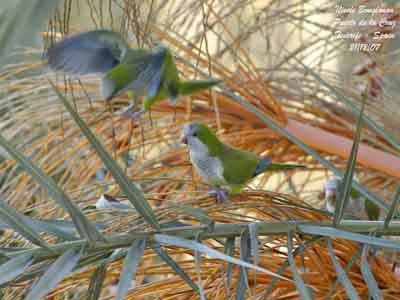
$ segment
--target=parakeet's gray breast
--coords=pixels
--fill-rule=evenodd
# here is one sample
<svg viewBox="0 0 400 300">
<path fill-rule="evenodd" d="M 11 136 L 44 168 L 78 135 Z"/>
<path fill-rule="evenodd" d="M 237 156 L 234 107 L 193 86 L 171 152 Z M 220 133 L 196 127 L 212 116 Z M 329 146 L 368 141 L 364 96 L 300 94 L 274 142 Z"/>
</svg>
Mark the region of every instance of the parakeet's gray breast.
<svg viewBox="0 0 400 300">
<path fill-rule="evenodd" d="M 223 176 L 223 167 L 221 161 L 217 157 L 213 157 L 208 155 L 204 155 L 203 153 L 199 153 L 191 150 L 190 153 L 190 159 L 192 163 L 203 178 L 208 182 L 215 185 L 220 185 L 227 184 Z"/>
</svg>

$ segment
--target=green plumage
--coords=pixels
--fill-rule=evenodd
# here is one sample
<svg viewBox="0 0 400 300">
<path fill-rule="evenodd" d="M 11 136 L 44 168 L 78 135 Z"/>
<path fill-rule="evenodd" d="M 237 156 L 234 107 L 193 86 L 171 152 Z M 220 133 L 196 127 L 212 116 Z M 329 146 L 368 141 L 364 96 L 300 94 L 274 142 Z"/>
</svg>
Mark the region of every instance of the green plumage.
<svg viewBox="0 0 400 300">
<path fill-rule="evenodd" d="M 141 80 L 140 75 L 141 77 L 144 68 L 149 65 L 154 58 L 151 52 L 145 50 L 139 49 L 128 49 L 126 53 L 122 58 L 121 62 L 105 74 L 103 80 L 109 80 L 113 82 L 114 88 L 108 93 L 104 95 L 106 99 L 111 99 L 125 89 L 129 87 L 129 85 L 138 80 Z M 139 90 L 135 91 L 139 93 Z"/>
<path fill-rule="evenodd" d="M 157 47 L 151 50 L 130 48 L 126 41 L 117 33 L 105 30 L 96 30 L 74 35 L 54 44 L 46 53 L 50 67 L 54 69 L 78 74 L 103 73 L 102 91 L 104 99 L 108 100 L 127 90 L 132 91 L 134 95 L 143 95 L 144 97 L 141 113 L 148 110 L 154 104 L 168 98 L 175 104 L 180 95 L 189 95 L 211 87 L 221 82 L 217 80 L 206 80 L 180 81 L 179 74 L 173 55 L 167 47 Z"/>
<path fill-rule="evenodd" d="M 238 194 L 246 186 L 247 182 L 258 175 L 267 171 L 272 171 L 291 170 L 297 168 L 302 168 L 305 166 L 289 164 L 279 164 L 271 163 L 270 158 L 262 158 L 250 152 L 237 149 L 222 143 L 208 127 L 201 123 L 196 122 L 185 125 L 183 136 L 189 146 L 190 157 L 192 162 L 206 181 L 217 187 L 224 186 L 228 186 L 232 194 Z"/>
<path fill-rule="evenodd" d="M 269 159 L 263 166 L 262 163 L 267 158 L 262 158 L 250 152 L 237 149 L 224 145 L 224 150 L 219 157 L 222 162 L 224 170 L 223 174 L 226 181 L 230 186 L 231 192 L 233 194 L 240 193 L 246 185 L 248 181 L 262 173 L 269 171 L 284 171 L 305 167 L 301 165 L 289 164 L 271 163 Z M 258 169 L 257 167 L 262 167 Z"/>
<path fill-rule="evenodd" d="M 364 208 L 367 214 L 368 219 L 371 220 L 378 220 L 380 216 L 380 208 L 374 203 L 368 199 L 365 199 L 364 202 Z M 360 193 L 356 190 L 353 187 L 351 191 L 351 197 L 354 199 L 358 199 L 356 200 L 361 201 L 361 199 L 364 199 Z"/>
</svg>

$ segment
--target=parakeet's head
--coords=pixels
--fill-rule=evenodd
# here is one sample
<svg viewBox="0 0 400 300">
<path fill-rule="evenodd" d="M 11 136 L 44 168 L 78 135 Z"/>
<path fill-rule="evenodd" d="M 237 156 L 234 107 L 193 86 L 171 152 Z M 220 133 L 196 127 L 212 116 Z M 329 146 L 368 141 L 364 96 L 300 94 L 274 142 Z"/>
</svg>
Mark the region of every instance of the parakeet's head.
<svg viewBox="0 0 400 300">
<path fill-rule="evenodd" d="M 329 212 L 333 213 L 335 209 L 336 201 L 339 192 L 340 184 L 340 179 L 336 178 L 332 179 L 330 179 L 326 181 L 325 186 L 325 202 L 326 208 Z"/>
<path fill-rule="evenodd" d="M 222 144 L 210 129 L 206 125 L 199 122 L 192 122 L 184 125 L 183 129 L 182 138 L 182 142 L 188 145 L 191 151 L 207 154 L 208 153 L 217 154 L 214 152 L 219 151 Z"/>
</svg>

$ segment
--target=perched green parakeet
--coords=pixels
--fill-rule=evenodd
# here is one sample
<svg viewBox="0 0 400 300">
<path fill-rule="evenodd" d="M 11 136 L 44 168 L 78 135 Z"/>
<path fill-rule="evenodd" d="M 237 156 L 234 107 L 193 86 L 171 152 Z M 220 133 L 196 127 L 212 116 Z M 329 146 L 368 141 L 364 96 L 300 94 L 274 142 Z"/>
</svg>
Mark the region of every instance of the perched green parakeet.
<svg viewBox="0 0 400 300">
<path fill-rule="evenodd" d="M 95 30 L 74 35 L 58 42 L 49 48 L 46 54 L 49 66 L 56 71 L 60 70 L 76 74 L 103 73 L 102 88 L 102 95 L 107 101 L 120 93 L 126 91 L 132 91 L 134 95 L 144 95 L 142 110 L 132 114 L 132 106 L 122 115 L 134 119 L 144 112 L 150 109 L 153 104 L 168 98 L 175 104 L 180 95 L 189 95 L 218 84 L 220 80 L 203 80 L 181 81 L 173 56 L 166 46 L 160 46 L 150 50 L 130 48 L 126 41 L 117 33 L 106 30 Z"/>
<path fill-rule="evenodd" d="M 182 138 L 182 142 L 188 145 L 190 158 L 191 162 L 195 168 L 204 179 L 213 186 L 213 190 L 209 193 L 217 196 L 217 202 L 222 202 L 228 199 L 228 191 L 232 194 L 236 194 L 240 193 L 248 181 L 258 175 L 267 171 L 290 170 L 297 168 L 304 168 L 300 165 L 272 163 L 270 158 L 266 157 L 262 158 L 250 152 L 239 150 L 222 143 L 210 129 L 204 124 L 197 122 L 193 122 L 184 125 Z M 226 186 L 228 190 L 224 189 Z"/>
<path fill-rule="evenodd" d="M 356 189 L 352 189 L 349 200 L 344 210 L 344 214 L 361 219 L 378 220 L 380 213 L 380 208 L 375 204 L 369 200 L 364 198 Z M 324 193 L 325 195 L 325 202 L 326 208 L 330 213 L 334 213 L 337 199 L 340 197 L 341 187 L 341 180 L 337 178 L 326 180 Z"/>
</svg>

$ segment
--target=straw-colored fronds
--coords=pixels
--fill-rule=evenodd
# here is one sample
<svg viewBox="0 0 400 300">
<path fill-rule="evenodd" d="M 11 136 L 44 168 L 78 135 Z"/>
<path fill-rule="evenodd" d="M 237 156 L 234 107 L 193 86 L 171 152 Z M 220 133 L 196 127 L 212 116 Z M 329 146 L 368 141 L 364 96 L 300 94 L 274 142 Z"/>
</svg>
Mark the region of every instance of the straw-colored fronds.
<svg viewBox="0 0 400 300">
<path fill-rule="evenodd" d="M 41 56 L 42 49 L 31 49 L 10 54 L 10 63 L 0 68 L 0 143 L 10 145 L 7 151 L 0 149 L 0 195 L 9 206 L 0 207 L 0 214 L 12 219 L 1 219 L 0 264 L 22 256 L 25 269 L 2 289 L 0 299 L 23 299 L 47 269 L 66 257 L 76 259 L 72 272 L 46 293 L 49 299 L 113 299 L 120 287 L 126 253 L 141 253 L 140 243 L 144 243 L 145 249 L 124 299 L 298 299 L 307 295 L 316 299 L 347 299 L 353 289 L 338 282 L 349 277 L 352 287 L 361 299 L 383 294 L 384 299 L 399 299 L 400 283 L 393 261 L 399 248 L 394 237 L 400 233 L 394 199 L 399 197 L 398 186 L 400 171 L 398 112 L 395 59 L 398 55 L 394 42 L 384 41 L 382 51 L 372 55 L 361 53 L 349 57 L 345 42 L 334 38 L 334 23 L 330 22 L 336 6 L 330 1 L 115 1 L 73 1 L 65 0 L 49 19 L 48 28 L 41 33 L 44 48 L 67 34 L 98 28 L 108 28 L 122 33 L 133 47 L 150 47 L 161 40 L 175 55 L 181 77 L 190 79 L 211 77 L 221 79 L 223 83 L 214 88 L 189 97 L 181 97 L 175 107 L 168 100 L 157 104 L 136 123 L 119 116 L 130 103 L 127 94 L 123 93 L 107 104 L 99 94 L 100 77 L 95 75 L 79 77 L 50 72 Z M 179 142 L 182 126 L 192 120 L 199 120 L 209 125 L 224 143 L 265 156 L 270 156 L 274 162 L 286 162 L 306 165 L 305 169 L 279 173 L 267 172 L 250 182 L 246 190 L 223 205 L 216 205 L 214 198 L 207 195 L 209 187 L 190 165 L 187 148 Z M 344 220 L 335 228 L 320 196 L 326 179 L 349 171 L 355 156 L 350 154 L 365 91 L 369 93 L 366 105 L 355 171 L 359 184 L 353 184 L 363 194 L 381 207 L 383 221 L 389 210 L 387 221 L 376 222 Z M 129 205 L 149 203 L 160 229 L 152 224 L 139 210 L 94 209 L 93 205 L 104 192 Z M 78 236 L 68 210 L 59 205 L 69 200 L 84 213 L 73 222 L 95 224 L 103 238 L 93 240 Z M 99 150 L 64 103 L 66 99 L 113 159 L 114 171 L 107 169 Z M 213 249 L 291 279 L 277 279 L 270 275 L 213 258 L 209 249 Z M 160 234 L 196 243 L 195 250 L 161 242 Z M 133 182 L 130 191 L 138 191 L 138 200 L 126 193 L 120 183 L 126 178 Z M 56 202 L 52 180 L 69 197 Z M 15 157 L 19 153 L 42 170 L 43 174 L 27 169 L 29 163 Z M 373 90 L 358 91 L 359 84 L 370 84 L 376 82 Z M 55 219 L 68 221 L 63 223 L 45 223 Z M 340 276 L 337 262 L 346 271 Z M 200 255 L 199 244 L 208 246 Z M 372 69 L 366 76 L 362 68 Z M 25 232 L 29 224 L 34 231 Z M 362 1 L 373 6 L 375 1 Z"/>
<path fill-rule="evenodd" d="M 240 258 L 240 240 L 247 234 L 245 222 L 299 220 L 317 221 L 328 220 L 325 214 L 314 209 L 307 204 L 281 194 L 261 192 L 248 192 L 241 196 L 235 197 L 230 205 L 215 206 L 215 199 L 202 197 L 181 199 L 180 205 L 184 204 L 202 208 L 207 215 L 218 224 L 244 224 L 239 232 L 232 229 L 232 236 L 236 236 L 234 255 Z M 297 249 L 295 259 L 306 284 L 312 285 L 314 299 L 324 299 L 332 288 L 332 295 L 339 298 L 347 295 L 340 285 L 336 289 L 331 286 L 338 279 L 327 248 L 325 238 L 313 239 L 310 235 L 295 235 L 294 245 Z M 172 269 L 161 262 L 153 250 L 146 250 L 137 271 L 136 288 L 127 294 L 127 299 L 186 299 L 196 298 L 191 289 Z M 258 266 L 275 271 L 287 263 L 287 236 L 275 236 L 285 230 L 271 224 L 271 229 L 267 235 L 263 234 L 264 228 L 260 227 Z M 299 296 L 293 283 L 279 280 L 271 284 L 272 278 L 261 273 L 248 272 L 249 288 L 247 296 L 252 299 L 263 299 L 266 291 L 271 286 L 271 294 L 268 299 L 298 299 Z M 205 293 L 209 299 L 223 299 L 227 292 L 227 272 L 228 264 L 216 259 L 201 257 L 201 276 Z M 226 240 L 223 236 L 208 230 L 206 225 L 201 226 L 190 215 L 179 213 L 176 207 L 170 208 L 170 203 L 156 210 L 157 215 L 166 220 L 177 220 L 198 225 L 200 239 L 204 238 L 205 244 L 223 253 Z M 386 299 L 396 299 L 400 294 L 400 284 L 391 270 L 391 266 L 383 261 L 379 252 L 374 256 L 368 257 L 372 271 Z M 65 280 L 49 296 L 75 295 L 79 299 L 85 295 L 87 287 L 98 265 L 93 262 Z M 137 214 L 127 212 L 122 214 L 115 211 L 88 214 L 89 219 L 98 220 L 110 225 L 106 235 L 111 237 L 113 231 L 127 233 L 137 222 Z M 168 253 L 196 283 L 197 274 L 194 266 L 194 251 L 173 247 L 165 247 Z M 360 248 L 356 243 L 342 239 L 336 239 L 333 243 L 334 252 L 337 260 L 345 267 L 351 262 L 353 254 L 358 255 Z M 108 264 L 102 295 L 111 295 L 116 288 L 121 271 L 123 260 L 119 259 Z M 368 292 L 360 272 L 360 258 L 356 259 L 348 273 L 349 277 L 362 298 L 365 298 Z M 233 266 L 230 293 L 234 295 L 240 267 Z M 15 289 L 5 289 L 5 296 L 13 297 Z M 290 278 L 292 273 L 287 265 L 282 274 Z M 102 258 L 109 250 L 104 249 L 96 254 Z M 119 247 L 130 244 L 121 238 Z M 36 266 L 31 271 L 41 272 L 42 266 Z M 180 232 L 180 237 L 192 234 Z M 30 286 L 29 280 L 21 288 Z M 254 259 L 250 254 L 250 262 Z M 141 232 L 135 229 L 136 234 Z"/>
</svg>

